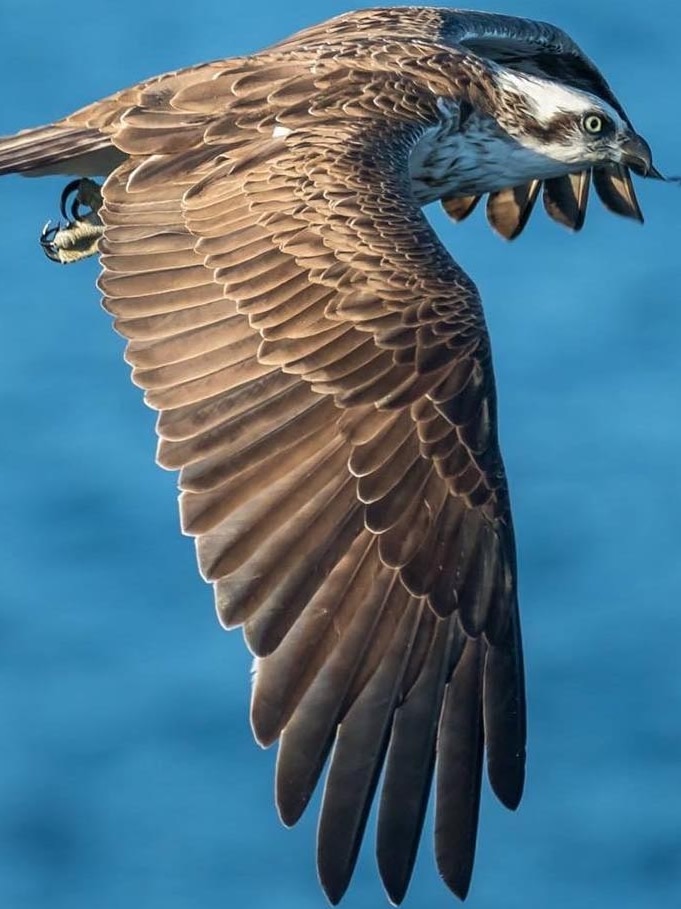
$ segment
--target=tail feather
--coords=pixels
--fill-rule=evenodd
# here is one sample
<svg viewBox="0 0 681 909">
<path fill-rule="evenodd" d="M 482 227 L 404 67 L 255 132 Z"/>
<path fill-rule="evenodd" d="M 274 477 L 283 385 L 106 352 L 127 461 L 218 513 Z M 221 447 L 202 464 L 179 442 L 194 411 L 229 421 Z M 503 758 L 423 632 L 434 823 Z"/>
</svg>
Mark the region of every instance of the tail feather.
<svg viewBox="0 0 681 909">
<path fill-rule="evenodd" d="M 14 135 L 0 138 L 0 175 L 19 173 L 29 176 L 56 174 L 84 176 L 105 176 L 127 157 L 112 145 L 111 138 L 95 128 L 71 125 L 64 122 L 25 130 Z"/>
</svg>

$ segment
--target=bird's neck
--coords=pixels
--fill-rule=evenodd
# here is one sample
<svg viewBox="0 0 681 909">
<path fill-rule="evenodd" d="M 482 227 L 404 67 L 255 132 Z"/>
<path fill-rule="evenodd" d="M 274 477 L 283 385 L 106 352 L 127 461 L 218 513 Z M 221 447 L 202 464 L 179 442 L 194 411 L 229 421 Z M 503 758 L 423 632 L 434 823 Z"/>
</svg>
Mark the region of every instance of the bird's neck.
<svg viewBox="0 0 681 909">
<path fill-rule="evenodd" d="M 413 193 L 420 204 L 426 204 L 447 195 L 480 195 L 524 183 L 532 179 L 544 179 L 560 176 L 574 170 L 574 166 L 554 159 L 523 145 L 502 129 L 494 118 L 476 110 L 461 127 L 454 121 L 427 130 L 412 151 L 410 162 L 410 173 Z"/>
</svg>

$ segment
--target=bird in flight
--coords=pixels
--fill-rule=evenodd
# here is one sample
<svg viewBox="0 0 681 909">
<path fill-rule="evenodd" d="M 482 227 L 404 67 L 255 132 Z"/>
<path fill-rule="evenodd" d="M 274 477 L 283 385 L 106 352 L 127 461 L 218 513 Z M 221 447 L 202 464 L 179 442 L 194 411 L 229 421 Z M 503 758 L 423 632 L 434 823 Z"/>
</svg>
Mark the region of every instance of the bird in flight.
<svg viewBox="0 0 681 909">
<path fill-rule="evenodd" d="M 630 174 L 660 178 L 650 153 L 599 70 L 563 31 L 544 23 L 491 14 L 416 7 L 365 10 L 340 16 L 253 55 L 203 64 L 144 81 L 49 125 L 0 139 L 0 174 L 63 174 L 72 177 L 60 199 L 63 221 L 45 227 L 40 239 L 47 256 L 62 263 L 100 255 L 102 303 L 125 339 L 132 377 L 158 415 L 158 463 L 179 472 L 181 529 L 195 538 L 201 575 L 213 585 L 218 616 L 225 628 L 241 627 L 255 661 L 250 721 L 260 744 L 278 743 L 275 802 L 285 825 L 298 821 L 328 763 L 318 829 L 316 866 L 329 901 L 338 903 L 350 881 L 379 779 L 376 845 L 379 871 L 389 899 L 398 905 L 409 885 L 433 778 L 435 793 L 434 845 L 437 867 L 448 888 L 464 899 L 473 867 L 483 762 L 493 790 L 504 805 L 516 809 L 524 784 L 526 721 L 515 546 L 507 483 L 497 437 L 497 408 L 490 345 L 477 288 L 440 242 L 421 209 L 437 199 L 455 221 L 465 218 L 483 195 L 492 227 L 508 239 L 520 234 L 540 194 L 550 217 L 576 231 L 583 223 L 590 183 L 609 210 L 642 221 Z"/>
</svg>

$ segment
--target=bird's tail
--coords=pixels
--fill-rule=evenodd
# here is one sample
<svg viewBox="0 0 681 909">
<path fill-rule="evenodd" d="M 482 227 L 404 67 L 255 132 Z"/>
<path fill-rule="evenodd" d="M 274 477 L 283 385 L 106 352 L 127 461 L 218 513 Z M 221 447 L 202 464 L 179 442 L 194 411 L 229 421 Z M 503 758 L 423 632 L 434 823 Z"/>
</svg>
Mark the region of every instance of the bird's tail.
<svg viewBox="0 0 681 909">
<path fill-rule="evenodd" d="M 49 174 L 58 174 L 84 176 L 107 175 L 125 156 L 112 145 L 110 137 L 95 128 L 59 122 L 50 125 L 24 130 L 13 135 L 0 138 L 0 175 L 19 173 L 28 176 L 39 176 Z"/>
</svg>

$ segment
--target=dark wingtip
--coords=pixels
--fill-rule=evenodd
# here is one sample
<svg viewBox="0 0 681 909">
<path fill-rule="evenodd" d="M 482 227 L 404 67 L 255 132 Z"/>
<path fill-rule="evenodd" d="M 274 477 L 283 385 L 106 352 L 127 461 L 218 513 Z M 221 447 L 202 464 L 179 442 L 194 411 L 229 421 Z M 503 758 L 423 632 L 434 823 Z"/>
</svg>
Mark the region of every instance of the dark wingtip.
<svg viewBox="0 0 681 909">
<path fill-rule="evenodd" d="M 569 174 L 556 178 L 548 179 L 544 182 L 543 201 L 546 212 L 552 219 L 570 230 L 577 232 L 582 229 L 585 219 L 588 202 L 590 181 L 590 170 Z"/>
<path fill-rule="evenodd" d="M 409 883 L 409 878 L 405 879 L 388 881 L 382 876 L 384 889 L 390 905 L 397 907 L 403 902 Z"/>
<path fill-rule="evenodd" d="M 627 218 L 643 223 L 644 219 L 636 197 L 628 167 L 619 164 L 605 165 L 593 169 L 593 183 L 600 200 L 609 211 Z"/>
<path fill-rule="evenodd" d="M 517 810 L 523 796 L 525 778 L 524 765 L 520 767 L 514 764 L 504 767 L 497 765 L 492 767 L 488 762 L 488 777 L 491 786 L 496 796 L 505 808 L 512 811 Z"/>
<path fill-rule="evenodd" d="M 405 862 L 395 860 L 395 851 L 392 843 L 382 844 L 387 848 L 381 848 L 380 831 L 377 853 L 379 871 L 384 890 L 389 901 L 392 906 L 398 906 L 403 902 L 412 876 L 415 854 L 413 856 L 411 861 Z"/>
<path fill-rule="evenodd" d="M 442 876 L 445 883 L 452 893 L 462 901 L 465 901 L 469 891 L 472 875 L 472 867 L 468 868 L 462 868 L 460 873 L 456 874 L 449 873 L 447 876 Z"/>
<path fill-rule="evenodd" d="M 445 197 L 441 199 L 441 203 L 442 207 L 449 217 L 456 222 L 462 221 L 470 215 L 477 205 L 481 197 L 479 196 L 466 196 L 462 197 Z"/>
<path fill-rule="evenodd" d="M 328 886 L 323 880 L 319 880 L 329 905 L 335 906 L 339 904 L 345 892 L 346 888 L 336 891 L 333 890 L 332 886 Z"/>
<path fill-rule="evenodd" d="M 533 210 L 541 185 L 541 181 L 535 179 L 526 184 L 507 188 L 489 194 L 486 209 L 487 218 L 490 225 L 500 236 L 507 240 L 513 240 L 521 234 Z"/>
<path fill-rule="evenodd" d="M 320 885 L 329 903 L 334 906 L 340 902 L 348 888 L 354 867 L 354 858 L 349 865 L 342 860 L 338 863 L 335 856 L 329 856 L 318 850 L 317 859 L 317 869 Z"/>
</svg>

